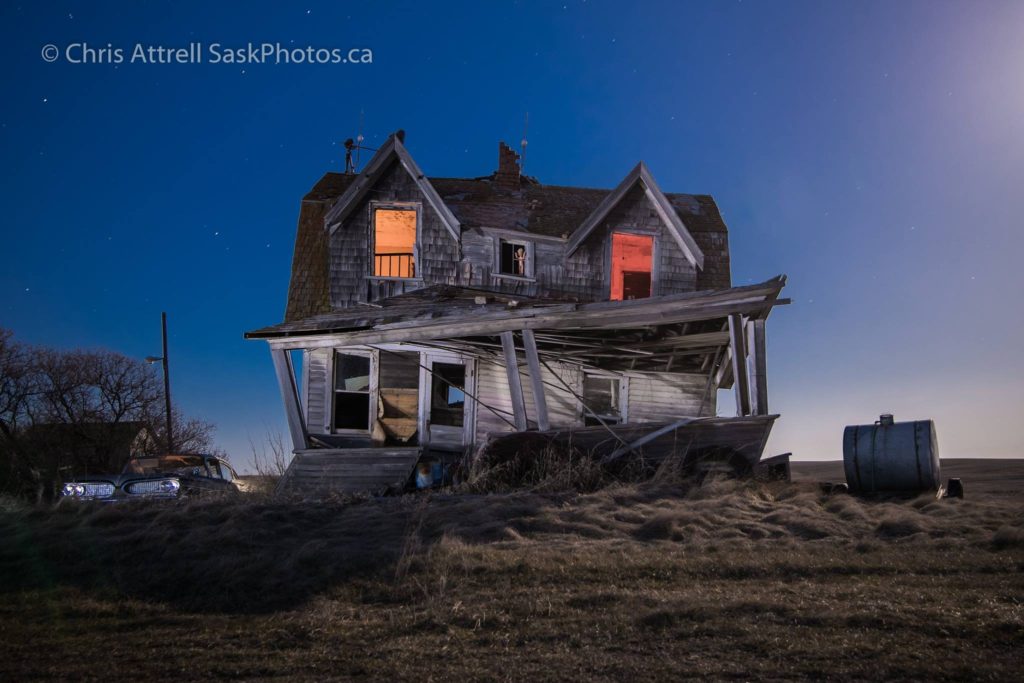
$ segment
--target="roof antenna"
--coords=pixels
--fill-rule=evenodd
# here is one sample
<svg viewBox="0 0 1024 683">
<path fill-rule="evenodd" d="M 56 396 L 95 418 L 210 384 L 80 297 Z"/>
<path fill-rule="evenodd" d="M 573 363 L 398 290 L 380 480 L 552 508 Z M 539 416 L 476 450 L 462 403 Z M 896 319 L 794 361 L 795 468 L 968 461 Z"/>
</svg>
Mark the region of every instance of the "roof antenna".
<svg viewBox="0 0 1024 683">
<path fill-rule="evenodd" d="M 361 150 L 366 149 L 372 151 L 376 151 L 371 148 L 364 147 L 363 143 L 365 139 L 363 135 L 363 112 L 361 109 L 360 114 L 359 133 L 355 139 L 349 138 L 344 141 L 345 152 L 345 174 L 357 174 L 360 164 Z"/>
<path fill-rule="evenodd" d="M 523 136 L 521 142 L 520 172 L 525 174 L 525 167 L 527 147 L 528 143 L 527 138 L 529 115 L 527 111 L 525 114 L 524 129 Z"/>
<path fill-rule="evenodd" d="M 360 160 L 360 153 L 362 148 L 362 144 L 365 139 L 363 135 L 364 119 L 364 111 L 361 107 L 360 112 L 359 125 L 358 132 L 355 144 L 356 144 L 356 167 L 358 167 Z"/>
<path fill-rule="evenodd" d="M 354 165 L 352 152 L 356 145 L 352 138 L 349 138 L 344 141 L 345 153 L 345 174 L 350 175 L 355 173 L 355 165 Z"/>
</svg>

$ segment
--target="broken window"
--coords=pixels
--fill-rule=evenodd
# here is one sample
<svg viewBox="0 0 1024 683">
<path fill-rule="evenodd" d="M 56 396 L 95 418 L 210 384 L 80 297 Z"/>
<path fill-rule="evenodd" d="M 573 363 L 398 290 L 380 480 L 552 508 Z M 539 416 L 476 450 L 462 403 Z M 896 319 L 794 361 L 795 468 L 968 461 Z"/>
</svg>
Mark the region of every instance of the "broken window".
<svg viewBox="0 0 1024 683">
<path fill-rule="evenodd" d="M 433 425 L 462 427 L 464 423 L 465 389 L 466 370 L 463 364 L 443 363 L 435 362 L 432 367 L 431 403 L 430 420 Z"/>
<path fill-rule="evenodd" d="M 530 272 L 529 253 L 528 244 L 523 242 L 519 242 L 500 240 L 499 271 L 502 274 L 524 277 L 530 277 Z"/>
<path fill-rule="evenodd" d="M 651 297 L 652 285 L 653 238 L 649 236 L 615 232 L 612 236 L 611 267 L 611 283 L 610 300 L 627 300 Z"/>
<path fill-rule="evenodd" d="M 334 392 L 333 423 L 334 429 L 345 429 L 366 430 L 370 429 L 370 357 L 362 355 L 335 352 L 334 361 Z"/>
<path fill-rule="evenodd" d="M 374 213 L 374 259 L 373 274 L 378 277 L 401 278 L 412 278 L 416 276 L 415 254 L 417 215 L 415 208 L 375 208 Z"/>
<path fill-rule="evenodd" d="M 584 374 L 582 398 L 585 406 L 583 413 L 583 421 L 586 426 L 600 425 L 602 420 L 605 424 L 616 424 L 623 421 L 621 401 L 621 379 L 613 376 Z"/>
<path fill-rule="evenodd" d="M 382 351 L 379 358 L 378 380 L 380 401 L 379 412 L 379 421 L 384 432 L 386 445 L 417 445 L 418 439 L 420 354 L 416 352 L 402 352 Z"/>
</svg>

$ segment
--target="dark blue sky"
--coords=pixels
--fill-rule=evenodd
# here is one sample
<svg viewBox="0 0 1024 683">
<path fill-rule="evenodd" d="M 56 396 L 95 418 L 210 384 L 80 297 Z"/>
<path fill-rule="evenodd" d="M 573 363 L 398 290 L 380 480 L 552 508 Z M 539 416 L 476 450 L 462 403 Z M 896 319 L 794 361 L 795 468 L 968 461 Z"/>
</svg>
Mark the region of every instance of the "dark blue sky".
<svg viewBox="0 0 1024 683">
<path fill-rule="evenodd" d="M 248 459 L 248 440 L 284 424 L 266 345 L 242 340 L 242 332 L 282 319 L 299 200 L 324 171 L 342 168 L 342 140 L 357 133 L 362 110 L 369 145 L 404 127 L 410 152 L 429 176 L 476 176 L 493 171 L 499 138 L 516 144 L 530 112 L 528 172 L 546 183 L 612 187 L 642 158 L 665 190 L 714 194 L 731 229 L 734 284 L 759 281 L 785 271 L 794 305 L 777 310 L 768 324 L 771 409 L 784 413 L 770 448 L 808 458 L 839 457 L 842 425 L 870 421 L 883 410 L 903 419 L 934 417 L 945 456 L 1018 456 L 1024 328 L 1021 317 L 1024 186 L 1024 4 L 1017 2 L 613 2 L 565 0 L 561 2 L 87 3 L 6 2 L 0 10 L 0 148 L 4 162 L 0 322 L 24 341 L 61 347 L 104 346 L 137 356 L 159 353 L 159 312 L 167 309 L 171 327 L 172 387 L 182 408 L 219 424 L 219 440 L 240 465 Z M 370 48 L 372 65 L 127 64 L 134 44 L 184 46 L 191 42 L 238 47 L 270 41 L 286 47 Z M 124 49 L 125 64 L 44 62 L 41 48 L 81 42 Z"/>
</svg>

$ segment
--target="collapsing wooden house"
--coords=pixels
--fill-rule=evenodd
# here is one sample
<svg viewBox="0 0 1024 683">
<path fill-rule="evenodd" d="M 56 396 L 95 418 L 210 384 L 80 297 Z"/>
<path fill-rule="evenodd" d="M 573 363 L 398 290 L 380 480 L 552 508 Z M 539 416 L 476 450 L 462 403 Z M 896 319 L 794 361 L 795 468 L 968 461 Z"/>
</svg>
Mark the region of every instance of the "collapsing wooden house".
<svg viewBox="0 0 1024 683">
<path fill-rule="evenodd" d="M 521 173 L 518 155 L 502 142 L 497 172 L 478 178 L 427 178 L 410 155 L 400 131 L 389 138 L 360 173 L 326 173 L 301 203 L 285 322 L 246 333 L 269 344 L 283 399 L 295 455 L 285 478 L 289 486 L 361 490 L 422 485 L 444 478 L 448 465 L 505 434 L 535 430 L 554 436 L 566 433 L 616 456 L 670 437 L 675 448 L 726 444 L 751 463 L 758 461 L 775 415 L 768 413 L 765 367 L 765 320 L 780 298 L 784 275 L 750 287 L 731 287 L 727 228 L 711 196 L 663 193 L 642 161 L 612 190 L 545 185 Z M 737 418 L 716 418 L 717 389 L 735 387 Z"/>
</svg>

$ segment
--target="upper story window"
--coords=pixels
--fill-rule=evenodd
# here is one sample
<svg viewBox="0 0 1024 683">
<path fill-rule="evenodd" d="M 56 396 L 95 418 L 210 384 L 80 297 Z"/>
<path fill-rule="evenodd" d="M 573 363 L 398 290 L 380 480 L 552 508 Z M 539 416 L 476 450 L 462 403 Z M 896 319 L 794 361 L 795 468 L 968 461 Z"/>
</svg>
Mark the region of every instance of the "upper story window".
<svg viewBox="0 0 1024 683">
<path fill-rule="evenodd" d="M 623 232 L 613 232 L 612 237 L 611 257 L 610 300 L 624 300 L 644 298 L 652 295 L 653 236 L 632 234 Z"/>
<path fill-rule="evenodd" d="M 374 261 L 373 266 L 373 275 L 378 277 L 395 278 L 416 278 L 416 257 L 417 211 L 415 207 L 408 207 L 378 207 L 373 210 Z"/>
<path fill-rule="evenodd" d="M 501 239 L 499 243 L 498 266 L 498 272 L 503 275 L 509 275 L 519 277 L 532 277 L 532 246 L 529 242 Z"/>
</svg>

